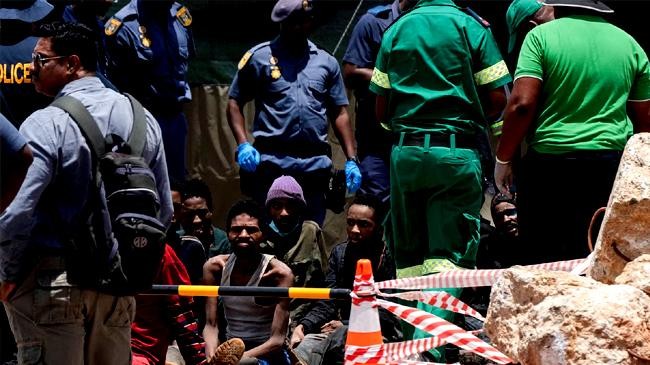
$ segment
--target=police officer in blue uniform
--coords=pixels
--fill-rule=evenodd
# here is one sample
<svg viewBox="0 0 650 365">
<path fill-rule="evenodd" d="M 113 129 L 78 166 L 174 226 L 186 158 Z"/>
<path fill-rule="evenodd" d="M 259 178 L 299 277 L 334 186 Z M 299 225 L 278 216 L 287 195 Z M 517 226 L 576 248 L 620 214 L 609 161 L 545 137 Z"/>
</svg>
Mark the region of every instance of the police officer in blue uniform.
<svg viewBox="0 0 650 365">
<path fill-rule="evenodd" d="M 33 24 L 48 21 L 52 14 L 53 6 L 44 0 L 5 0 L 0 3 L 0 27 L 2 34 L 0 38 L 0 112 L 16 126 L 20 125 L 26 117 L 36 110 L 41 109 L 51 102 L 51 99 L 35 92 L 32 82 L 32 76 L 30 72 L 30 65 L 32 58 L 32 53 L 38 38 L 31 35 Z"/>
<path fill-rule="evenodd" d="M 327 139 L 329 119 L 346 155 L 346 179 L 348 191 L 355 192 L 360 186 L 361 176 L 355 151 L 355 143 L 347 112 L 348 101 L 338 62 L 334 57 L 311 42 L 307 37 L 313 25 L 312 5 L 310 0 L 278 0 L 270 18 L 281 25 L 280 35 L 272 41 L 257 45 L 244 54 L 238 66 L 238 70 L 230 89 L 227 114 L 230 126 L 238 144 L 237 155 L 240 171 L 242 192 L 263 204 L 269 188 L 274 179 L 282 175 L 291 175 L 302 185 L 308 207 L 307 218 L 322 224 L 325 214 L 325 198 L 332 166 L 330 146 Z M 256 113 L 253 126 L 254 146 L 247 141 L 244 118 L 241 111 L 244 105 L 255 99 Z"/>
<path fill-rule="evenodd" d="M 411 8 L 418 1 L 414 0 L 394 0 L 392 4 L 381 5 L 371 8 L 359 20 L 351 34 L 347 49 L 343 57 L 343 76 L 347 86 L 355 91 L 356 105 L 355 132 L 362 176 L 362 185 L 359 192 L 377 196 L 386 204 L 389 198 L 389 167 L 390 152 L 393 142 L 393 138 L 390 132 L 382 127 L 375 117 L 375 95 L 369 92 L 368 88 L 376 58 L 384 31 L 403 12 Z"/>
<path fill-rule="evenodd" d="M 32 36 L 32 24 L 46 20 L 53 10 L 53 6 L 44 0 L 2 1 L 0 5 L 0 27 L 2 34 L 0 38 L 0 111 L 16 128 L 33 112 L 45 106 L 51 102 L 50 98 L 36 92 L 32 80 L 30 65 L 32 58 L 32 52 L 39 37 Z M 16 344 L 8 322 L 4 308 L 0 308 L 0 363 L 3 364 L 15 360 Z"/>
<path fill-rule="evenodd" d="M 188 9 L 179 3 L 168 0 L 132 0 L 105 23 L 105 29 L 108 63 L 108 76 L 120 91 L 132 94 L 152 113 L 160 125 L 162 131 L 168 169 L 170 177 L 182 181 L 185 177 L 185 147 L 187 132 L 187 122 L 182 110 L 182 105 L 191 100 L 190 88 L 186 78 L 189 58 L 194 55 L 195 50 L 191 29 L 192 18 Z"/>
</svg>

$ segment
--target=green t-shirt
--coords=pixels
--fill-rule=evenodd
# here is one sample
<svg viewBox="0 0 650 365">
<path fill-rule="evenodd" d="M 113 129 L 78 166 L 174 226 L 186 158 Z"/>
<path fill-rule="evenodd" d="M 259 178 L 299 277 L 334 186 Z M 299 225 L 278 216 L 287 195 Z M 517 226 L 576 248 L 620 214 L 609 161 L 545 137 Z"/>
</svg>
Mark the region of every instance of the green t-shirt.
<svg viewBox="0 0 650 365">
<path fill-rule="evenodd" d="M 503 86 L 512 80 L 490 30 L 456 6 L 451 0 L 421 0 L 414 9 L 397 20 L 384 34 L 371 81 L 370 90 L 387 98 L 387 105 L 391 128 L 396 132 L 432 132 L 474 134 L 485 126 L 485 117 L 479 100 L 479 88 L 487 90 Z"/>
<path fill-rule="evenodd" d="M 535 128 L 528 139 L 529 146 L 539 153 L 559 154 L 578 150 L 623 150 L 626 142 L 633 132 L 632 124 L 626 112 L 626 101 L 650 99 L 650 70 L 646 54 L 636 41 L 628 34 L 600 17 L 582 15 L 561 18 L 534 28 L 525 38 L 519 58 L 515 78 L 532 77 L 540 79 L 543 83 Z"/>
</svg>

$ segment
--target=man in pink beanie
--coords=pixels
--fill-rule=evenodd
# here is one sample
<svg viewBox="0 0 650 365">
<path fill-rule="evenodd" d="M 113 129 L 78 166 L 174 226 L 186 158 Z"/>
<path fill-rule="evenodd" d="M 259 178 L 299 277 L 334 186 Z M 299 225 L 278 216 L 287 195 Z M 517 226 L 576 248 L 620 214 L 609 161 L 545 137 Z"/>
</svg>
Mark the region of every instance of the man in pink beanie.
<svg viewBox="0 0 650 365">
<path fill-rule="evenodd" d="M 324 274 L 327 268 L 328 254 L 325 249 L 324 238 L 321 228 L 315 221 L 305 220 L 304 213 L 307 207 L 302 188 L 298 182 L 291 176 L 281 176 L 274 180 L 267 194 L 267 198 L 265 203 L 270 220 L 267 241 L 261 245 L 261 249 L 265 253 L 274 255 L 292 269 L 295 278 L 294 287 L 324 287 Z M 307 301 L 293 300 L 290 307 L 292 323 L 296 323 L 304 314 Z"/>
</svg>

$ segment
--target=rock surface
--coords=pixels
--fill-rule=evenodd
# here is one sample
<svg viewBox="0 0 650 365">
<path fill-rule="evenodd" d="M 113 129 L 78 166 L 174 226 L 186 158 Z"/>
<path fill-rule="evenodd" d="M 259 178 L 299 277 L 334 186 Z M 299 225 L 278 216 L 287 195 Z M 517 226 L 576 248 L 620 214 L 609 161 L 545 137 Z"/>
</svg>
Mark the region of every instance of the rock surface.
<svg viewBox="0 0 650 365">
<path fill-rule="evenodd" d="M 590 365 L 604 364 L 633 365 L 650 364 L 650 297 L 634 287 L 623 285 L 606 285 L 587 278 L 572 275 L 568 273 L 533 270 L 516 267 L 505 272 L 492 289 L 491 300 L 485 325 L 486 333 L 498 349 L 522 365 Z"/>
<path fill-rule="evenodd" d="M 633 136 L 628 142 L 621 160 L 608 205 L 594 250 L 594 261 L 587 274 L 596 280 L 609 284 L 614 283 L 616 277 L 621 273 L 628 262 L 644 254 L 650 254 L 650 133 L 641 133 Z"/>
<path fill-rule="evenodd" d="M 643 291 L 650 296 L 650 255 L 645 254 L 639 257 L 626 265 L 622 273 L 615 279 L 615 283 L 629 285 L 637 288 Z"/>
</svg>

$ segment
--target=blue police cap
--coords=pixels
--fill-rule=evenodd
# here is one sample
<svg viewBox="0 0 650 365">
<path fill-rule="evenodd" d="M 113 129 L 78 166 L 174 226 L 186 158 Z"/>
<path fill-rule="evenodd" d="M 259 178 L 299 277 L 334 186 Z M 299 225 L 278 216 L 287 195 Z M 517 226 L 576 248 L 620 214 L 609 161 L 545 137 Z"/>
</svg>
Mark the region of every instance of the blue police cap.
<svg viewBox="0 0 650 365">
<path fill-rule="evenodd" d="M 272 11 L 271 18 L 273 22 L 281 22 L 287 19 L 291 15 L 298 12 L 302 12 L 309 13 L 312 9 L 312 0 L 278 0 Z"/>
<path fill-rule="evenodd" d="M 0 20 L 17 20 L 30 23 L 36 22 L 44 18 L 51 12 L 54 7 L 45 0 L 3 0 L 0 9 Z"/>
</svg>

